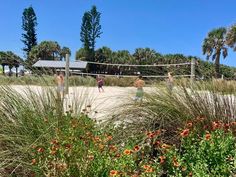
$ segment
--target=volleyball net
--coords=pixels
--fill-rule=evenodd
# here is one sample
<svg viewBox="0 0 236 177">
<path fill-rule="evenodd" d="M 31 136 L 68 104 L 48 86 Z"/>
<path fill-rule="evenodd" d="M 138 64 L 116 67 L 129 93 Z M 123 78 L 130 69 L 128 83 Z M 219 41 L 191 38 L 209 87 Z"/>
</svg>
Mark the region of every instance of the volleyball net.
<svg viewBox="0 0 236 177">
<path fill-rule="evenodd" d="M 93 65 L 97 69 L 96 73 L 83 72 L 79 71 L 71 71 L 70 73 L 74 75 L 87 76 L 91 76 L 95 77 L 101 75 L 99 76 L 109 77 L 128 78 L 137 77 L 138 75 L 142 75 L 142 77 L 147 78 L 164 78 L 168 77 L 166 73 L 171 72 L 173 73 L 173 77 L 185 77 L 194 78 L 195 76 L 195 61 L 193 58 L 191 62 L 178 63 L 164 64 L 151 64 L 153 65 L 148 64 L 144 65 L 136 64 L 127 64 L 109 63 L 105 63 L 86 61 L 90 66 Z"/>
</svg>

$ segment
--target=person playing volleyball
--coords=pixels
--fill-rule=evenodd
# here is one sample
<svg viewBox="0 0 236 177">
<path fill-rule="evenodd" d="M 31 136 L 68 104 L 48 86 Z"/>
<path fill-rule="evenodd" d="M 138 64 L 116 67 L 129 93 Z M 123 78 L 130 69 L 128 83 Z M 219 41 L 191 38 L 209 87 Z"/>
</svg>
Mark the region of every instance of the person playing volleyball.
<svg viewBox="0 0 236 177">
<path fill-rule="evenodd" d="M 174 85 L 174 80 L 172 74 L 172 72 L 168 72 L 167 85 L 168 88 L 170 92 L 172 92 Z"/>
<path fill-rule="evenodd" d="M 97 83 L 99 92 L 102 92 L 100 91 L 104 92 L 103 85 L 104 85 L 104 81 L 102 77 L 98 76 L 97 79 Z"/>
<path fill-rule="evenodd" d="M 144 92 L 143 89 L 143 88 L 145 84 L 144 80 L 143 80 L 141 75 L 139 75 L 138 79 L 134 82 L 134 86 L 137 88 L 136 95 L 134 100 L 137 101 L 139 100 L 142 101 Z"/>
</svg>

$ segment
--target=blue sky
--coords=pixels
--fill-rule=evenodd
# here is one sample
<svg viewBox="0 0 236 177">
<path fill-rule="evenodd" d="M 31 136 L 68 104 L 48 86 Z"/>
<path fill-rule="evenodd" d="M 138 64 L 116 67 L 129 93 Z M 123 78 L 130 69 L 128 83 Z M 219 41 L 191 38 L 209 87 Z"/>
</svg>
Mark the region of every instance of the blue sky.
<svg viewBox="0 0 236 177">
<path fill-rule="evenodd" d="M 125 49 L 133 52 L 135 48 L 142 47 L 149 47 L 163 54 L 172 53 L 181 53 L 187 55 L 191 55 L 198 56 L 204 59 L 201 48 L 202 42 L 207 33 L 214 28 L 225 26 L 229 26 L 236 23 L 236 15 L 235 10 L 236 4 L 236 0 L 138 0 L 1 0 L 0 13 L 1 26 L 0 31 L 0 50 L 10 50 L 23 57 L 21 37 L 22 31 L 21 26 L 23 9 L 32 5 L 37 15 L 38 21 L 37 33 L 38 35 L 38 42 L 45 40 L 53 40 L 59 42 L 60 45 L 69 47 L 72 51 L 72 59 L 74 58 L 76 50 L 83 46 L 80 40 L 80 32 L 81 20 L 84 12 L 90 9 L 92 5 L 96 5 L 99 11 L 102 13 L 101 20 L 102 29 L 103 33 L 97 41 L 96 47 L 107 46 L 114 50 L 120 50 Z M 236 67 L 236 53 L 231 50 L 226 60 L 222 59 L 222 63 Z"/>
</svg>

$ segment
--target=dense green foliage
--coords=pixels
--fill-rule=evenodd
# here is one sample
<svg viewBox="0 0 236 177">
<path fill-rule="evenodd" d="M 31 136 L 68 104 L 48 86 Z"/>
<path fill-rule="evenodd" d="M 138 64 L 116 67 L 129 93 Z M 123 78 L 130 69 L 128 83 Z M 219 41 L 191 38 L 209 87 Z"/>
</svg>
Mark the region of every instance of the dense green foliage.
<svg viewBox="0 0 236 177">
<path fill-rule="evenodd" d="M 214 75 L 214 64 L 210 62 L 202 60 L 198 57 L 190 56 L 185 56 L 181 54 L 169 54 L 163 55 L 150 48 L 137 48 L 133 54 L 126 50 L 113 51 L 108 47 L 103 46 L 95 51 L 95 61 L 103 63 L 111 63 L 116 64 L 114 63 L 125 64 L 143 64 L 141 65 L 149 64 L 153 65 L 164 64 L 175 64 L 180 63 L 191 62 L 191 59 L 194 58 L 196 62 L 196 78 L 198 79 L 202 78 L 203 79 L 211 79 Z M 115 74 L 126 75 L 135 75 L 139 71 L 143 75 L 167 75 L 167 72 L 171 71 L 175 75 L 190 75 L 190 65 L 180 66 L 174 66 L 166 67 L 158 66 L 148 67 L 137 67 L 115 66 L 97 65 L 97 73 Z M 235 77 L 236 68 L 224 65 L 220 65 L 220 75 L 224 75 L 224 77 L 230 79 L 234 79 Z M 82 48 L 77 51 L 76 55 L 76 59 L 86 60 L 85 54 L 85 50 Z"/>
<path fill-rule="evenodd" d="M 31 50 L 33 46 L 37 45 L 37 37 L 36 33 L 37 19 L 36 15 L 32 6 L 28 7 L 30 8 L 25 8 L 23 13 L 22 20 L 22 29 L 26 32 L 22 34 L 22 42 L 24 43 L 25 47 L 23 49 L 24 52 L 26 52 L 27 57 L 28 55 Z"/>
<path fill-rule="evenodd" d="M 61 46 L 57 43 L 59 42 L 53 41 L 42 41 L 41 43 L 33 47 L 29 54 L 27 62 L 27 65 L 28 63 L 30 67 L 31 66 L 40 59 L 43 60 L 60 60 L 65 59 L 65 55 L 67 54 L 71 54 L 70 48 L 66 47 L 61 48 Z"/>
</svg>

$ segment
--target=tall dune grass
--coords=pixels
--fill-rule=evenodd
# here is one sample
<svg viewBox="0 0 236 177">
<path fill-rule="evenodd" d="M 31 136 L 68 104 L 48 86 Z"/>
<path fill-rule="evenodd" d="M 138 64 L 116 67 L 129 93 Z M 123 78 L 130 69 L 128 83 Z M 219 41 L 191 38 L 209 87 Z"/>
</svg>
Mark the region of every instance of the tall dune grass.
<svg viewBox="0 0 236 177">
<path fill-rule="evenodd" d="M 43 144 L 56 136 L 58 128 L 67 124 L 71 120 L 65 120 L 65 115 L 67 111 L 74 111 L 70 113 L 76 117 L 79 117 L 83 108 L 92 101 L 85 98 L 89 95 L 86 90 L 82 93 L 78 93 L 77 95 L 73 95 L 73 99 L 71 101 L 66 103 L 59 97 L 54 89 L 50 87 L 38 88 L 39 90 L 36 91 L 29 87 L 23 90 L 16 90 L 8 86 L 1 86 L 0 89 L 0 176 L 6 176 L 16 174 L 20 176 L 30 176 L 32 168 L 31 161 L 32 154 L 30 154 L 32 147 L 36 144 Z"/>
<path fill-rule="evenodd" d="M 131 137 L 139 136 L 142 132 L 155 130 L 158 129 L 164 129 L 168 130 L 168 134 L 164 134 L 164 139 L 169 142 L 175 142 L 178 138 L 178 131 L 177 127 L 183 127 L 186 122 L 194 120 L 198 118 L 205 118 L 204 121 L 206 125 L 215 120 L 226 122 L 233 121 L 236 117 L 236 98 L 233 92 L 222 92 L 216 89 L 219 83 L 212 82 L 210 83 L 198 83 L 192 84 L 186 82 L 175 86 L 174 90 L 171 92 L 165 87 L 157 87 L 150 93 L 146 93 L 143 101 L 137 103 L 130 99 L 129 103 L 125 103 L 118 111 L 116 115 L 105 123 L 111 124 L 114 123 L 118 125 L 117 132 L 117 140 L 121 142 Z M 221 83 L 222 88 L 226 86 Z"/>
</svg>

